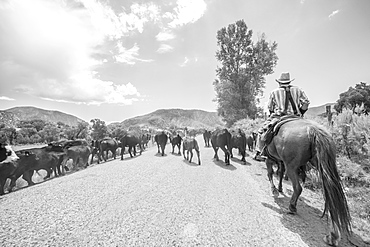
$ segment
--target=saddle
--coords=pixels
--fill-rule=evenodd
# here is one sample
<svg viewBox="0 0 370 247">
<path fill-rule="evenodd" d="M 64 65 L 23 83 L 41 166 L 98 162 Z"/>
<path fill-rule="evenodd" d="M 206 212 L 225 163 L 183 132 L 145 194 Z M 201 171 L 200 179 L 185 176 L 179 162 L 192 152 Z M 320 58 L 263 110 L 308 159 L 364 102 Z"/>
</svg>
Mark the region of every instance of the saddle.
<svg viewBox="0 0 370 247">
<path fill-rule="evenodd" d="M 266 131 L 261 137 L 261 139 L 265 144 L 263 149 L 272 141 L 274 136 L 277 135 L 278 132 L 283 124 L 300 119 L 302 118 L 300 116 L 292 115 L 286 115 L 279 118 L 275 118 L 270 124 L 268 127 L 269 127 Z"/>
</svg>

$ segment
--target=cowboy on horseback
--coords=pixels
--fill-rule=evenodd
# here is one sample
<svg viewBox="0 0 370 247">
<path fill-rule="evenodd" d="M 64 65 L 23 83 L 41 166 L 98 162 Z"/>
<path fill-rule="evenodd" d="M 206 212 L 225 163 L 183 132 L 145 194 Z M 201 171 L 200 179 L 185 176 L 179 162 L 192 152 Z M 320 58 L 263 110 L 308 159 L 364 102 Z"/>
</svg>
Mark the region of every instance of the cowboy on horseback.
<svg viewBox="0 0 370 247">
<path fill-rule="evenodd" d="M 254 159 L 266 158 L 263 150 L 265 145 L 266 140 L 265 135 L 267 131 L 278 123 L 280 119 L 284 116 L 288 116 L 303 117 L 304 113 L 308 110 L 309 100 L 303 90 L 297 87 L 289 84 L 295 79 L 290 79 L 289 71 L 281 74 L 280 78 L 275 81 L 279 83 L 279 87 L 271 92 L 269 97 L 268 104 L 268 109 L 271 115 L 266 120 L 262 127 L 258 130 L 258 134 L 256 144 L 256 153 Z"/>
</svg>

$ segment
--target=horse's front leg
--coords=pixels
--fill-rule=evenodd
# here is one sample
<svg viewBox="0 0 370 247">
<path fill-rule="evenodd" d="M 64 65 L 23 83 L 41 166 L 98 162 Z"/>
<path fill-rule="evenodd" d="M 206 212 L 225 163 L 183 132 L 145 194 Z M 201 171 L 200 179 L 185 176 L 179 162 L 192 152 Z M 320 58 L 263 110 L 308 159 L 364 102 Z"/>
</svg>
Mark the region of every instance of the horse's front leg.
<svg viewBox="0 0 370 247">
<path fill-rule="evenodd" d="M 302 191 L 302 188 L 299 182 L 299 177 L 297 169 L 290 169 L 288 164 L 286 164 L 287 166 L 287 174 L 289 178 L 291 181 L 294 192 L 291 198 L 289 207 L 290 213 L 295 214 L 297 211 L 296 207 L 297 203 L 297 201 Z"/>
<path fill-rule="evenodd" d="M 274 162 L 272 160 L 268 159 L 266 159 L 265 164 L 266 162 L 267 171 L 267 175 L 270 183 L 272 194 L 273 192 L 273 196 L 277 197 L 279 195 L 279 191 L 276 188 L 273 181 L 273 166 Z"/>
<path fill-rule="evenodd" d="M 178 154 L 181 155 L 181 150 L 180 152 L 181 148 L 181 142 L 178 146 Z"/>
</svg>

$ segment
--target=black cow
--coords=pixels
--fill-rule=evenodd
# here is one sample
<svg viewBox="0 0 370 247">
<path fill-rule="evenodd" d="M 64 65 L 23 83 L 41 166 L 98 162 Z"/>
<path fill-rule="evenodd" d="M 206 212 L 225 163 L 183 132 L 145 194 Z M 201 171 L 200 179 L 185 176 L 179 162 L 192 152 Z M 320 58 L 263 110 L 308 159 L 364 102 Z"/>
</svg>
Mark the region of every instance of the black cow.
<svg viewBox="0 0 370 247">
<path fill-rule="evenodd" d="M 148 147 L 148 143 L 151 139 L 152 138 L 150 134 L 148 132 L 147 134 L 143 134 L 141 138 L 142 143 L 143 147 L 143 149 Z"/>
<path fill-rule="evenodd" d="M 108 152 L 111 151 L 112 153 L 113 158 L 116 159 L 116 151 L 118 147 L 118 143 L 114 138 L 108 137 L 106 137 L 100 140 L 93 140 L 92 143 L 92 149 L 91 154 L 92 152 L 91 163 L 92 163 L 93 158 L 96 153 L 98 157 L 98 165 L 102 159 L 101 157 L 103 157 L 104 161 L 107 161 L 108 157 Z M 106 155 L 104 157 L 104 153 L 105 151 Z"/>
<path fill-rule="evenodd" d="M 253 152 L 256 142 L 257 134 L 258 133 L 252 132 L 252 134 L 247 137 L 247 144 L 249 151 Z"/>
<path fill-rule="evenodd" d="M 125 149 L 126 145 L 128 148 L 128 154 L 129 152 L 131 159 L 133 156 L 131 151 L 133 150 L 134 156 L 136 156 L 136 146 L 139 145 L 140 151 L 140 155 L 142 154 L 143 148 L 143 142 L 140 136 L 136 135 L 132 133 L 132 134 L 129 133 L 122 137 L 120 141 L 121 143 L 121 160 L 123 160 L 123 156 Z"/>
<path fill-rule="evenodd" d="M 91 148 L 85 145 L 72 146 L 67 149 L 65 149 L 65 153 L 62 164 L 63 164 L 63 168 L 66 166 L 66 164 L 69 159 L 72 159 L 72 167 L 69 170 L 77 170 L 81 165 L 83 168 L 86 168 L 90 164 L 88 163 L 88 159 L 91 152 Z M 65 173 L 65 170 L 63 169 L 63 173 Z"/>
<path fill-rule="evenodd" d="M 205 130 L 203 134 L 204 141 L 205 143 L 205 147 L 210 147 L 210 141 L 211 135 L 211 131 L 207 130 Z"/>
<path fill-rule="evenodd" d="M 167 145 L 168 138 L 167 134 L 163 131 L 160 133 L 155 135 L 155 142 L 157 143 L 158 153 L 161 153 L 162 156 L 164 156 L 165 149 L 166 143 Z"/>
<path fill-rule="evenodd" d="M 170 142 L 172 145 L 172 155 L 174 152 L 175 146 L 179 147 L 178 148 L 178 154 L 182 155 L 181 154 L 181 151 L 180 150 L 181 146 L 182 138 L 178 133 L 177 136 L 174 137 L 170 137 Z"/>
<path fill-rule="evenodd" d="M 237 131 L 234 130 L 229 132 L 231 132 L 231 143 L 230 154 L 232 159 L 233 157 L 232 148 L 238 148 L 239 152 L 240 155 L 242 156 L 241 161 L 246 162 L 245 157 L 246 151 L 247 139 L 245 133 L 240 129 Z"/>
<path fill-rule="evenodd" d="M 5 191 L 4 192 L 4 187 L 7 179 L 12 177 L 17 169 L 17 167 L 21 166 L 21 167 L 25 166 L 36 159 L 36 154 L 27 152 L 23 153 L 18 153 L 18 160 L 13 162 L 8 162 L 0 163 L 0 195 L 4 195 Z"/>
<path fill-rule="evenodd" d="M 10 192 L 15 185 L 17 179 L 21 176 L 25 180 L 26 180 L 29 186 L 34 184 L 32 177 L 35 171 L 42 170 L 40 169 L 46 170 L 47 174 L 44 179 L 50 178 L 53 171 L 56 177 L 58 176 L 57 169 L 60 170 L 56 167 L 60 166 L 63 160 L 64 153 L 60 153 L 47 150 L 47 146 L 42 148 L 37 148 L 27 149 L 16 151 L 16 154 L 21 158 L 17 161 L 16 168 L 12 174 L 8 174 L 7 177 L 11 179 L 10 188 Z"/>
<path fill-rule="evenodd" d="M 231 146 L 231 135 L 227 129 L 218 129 L 213 132 L 212 131 L 211 140 L 211 144 L 213 148 L 215 153 L 214 157 L 218 162 L 219 158 L 217 152 L 220 147 L 223 151 L 225 155 L 225 164 L 228 165 L 230 164 L 230 160 Z"/>
</svg>

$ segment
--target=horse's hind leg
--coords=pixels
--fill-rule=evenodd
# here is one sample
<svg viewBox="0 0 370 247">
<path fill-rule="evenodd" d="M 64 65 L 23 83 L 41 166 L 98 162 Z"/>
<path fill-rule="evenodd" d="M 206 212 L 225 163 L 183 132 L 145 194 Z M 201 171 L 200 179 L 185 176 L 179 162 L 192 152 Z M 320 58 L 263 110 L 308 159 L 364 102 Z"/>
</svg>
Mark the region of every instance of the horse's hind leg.
<svg viewBox="0 0 370 247">
<path fill-rule="evenodd" d="M 272 193 L 274 194 L 272 195 L 277 197 L 279 195 L 279 191 L 276 188 L 273 181 L 273 166 L 274 162 L 272 160 L 268 159 L 266 159 L 267 174 L 270 184 Z"/>
<path fill-rule="evenodd" d="M 278 167 L 279 165 L 280 170 L 279 168 L 280 171 L 278 175 L 279 175 L 279 181 L 278 190 L 279 192 L 283 192 L 282 183 L 283 178 L 285 173 L 285 166 L 283 162 L 279 162 Z"/>
<path fill-rule="evenodd" d="M 193 152 L 191 148 L 190 153 L 190 158 L 189 162 L 190 164 L 193 157 Z"/>
<path fill-rule="evenodd" d="M 296 207 L 297 201 L 302 191 L 302 188 L 299 182 L 299 178 L 298 171 L 297 169 L 289 168 L 289 164 L 286 164 L 287 168 L 287 174 L 288 176 L 291 181 L 292 185 L 294 191 L 290 201 L 289 209 L 291 214 L 292 212 L 294 215 L 297 211 Z"/>
</svg>

